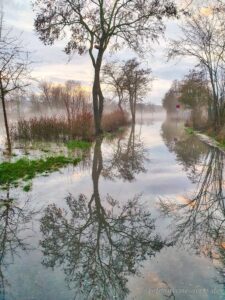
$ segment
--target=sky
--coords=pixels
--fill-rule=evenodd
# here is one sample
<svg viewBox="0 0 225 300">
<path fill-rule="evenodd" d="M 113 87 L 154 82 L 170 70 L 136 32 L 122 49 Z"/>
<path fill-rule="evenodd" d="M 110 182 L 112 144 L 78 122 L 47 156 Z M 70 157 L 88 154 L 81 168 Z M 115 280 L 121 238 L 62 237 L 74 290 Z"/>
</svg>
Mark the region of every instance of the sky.
<svg viewBox="0 0 225 300">
<path fill-rule="evenodd" d="M 76 80 L 80 81 L 85 85 L 91 85 L 93 77 L 93 70 L 89 56 L 86 54 L 82 56 L 75 54 L 70 62 L 68 57 L 63 51 L 65 44 L 64 40 L 56 42 L 53 46 L 46 46 L 39 40 L 38 36 L 33 27 L 34 19 L 35 15 L 32 10 L 32 5 L 30 0 L 0 0 L 3 5 L 4 13 L 4 20 L 5 26 L 12 28 L 14 35 L 21 35 L 24 47 L 31 53 L 32 63 L 32 76 L 40 80 L 45 80 L 57 83 L 61 83 L 67 80 Z M 167 62 L 166 53 L 166 47 L 170 38 L 176 38 L 181 34 L 179 29 L 177 20 L 172 20 L 167 22 L 167 29 L 165 34 L 165 38 L 160 39 L 159 43 L 154 44 L 152 54 L 146 53 L 145 58 L 141 60 L 145 66 L 152 69 L 153 75 L 155 79 L 152 85 L 152 90 L 146 101 L 160 105 L 163 97 L 170 87 L 174 79 L 180 80 L 195 65 L 194 61 L 185 59 L 178 61 L 178 60 Z M 123 59 L 130 58 L 135 55 L 127 49 L 125 49 L 116 54 L 116 57 Z"/>
</svg>

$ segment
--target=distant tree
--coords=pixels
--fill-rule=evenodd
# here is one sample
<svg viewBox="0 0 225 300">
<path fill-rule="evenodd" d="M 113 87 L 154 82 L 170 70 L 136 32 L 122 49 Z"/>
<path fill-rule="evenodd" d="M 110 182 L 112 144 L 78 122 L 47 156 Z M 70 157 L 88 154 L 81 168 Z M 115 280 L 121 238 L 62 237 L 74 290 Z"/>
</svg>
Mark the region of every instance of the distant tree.
<svg viewBox="0 0 225 300">
<path fill-rule="evenodd" d="M 164 31 L 165 27 L 163 21 L 163 17 L 173 17 L 177 15 L 177 10 L 173 0 L 164 0 L 107 0 L 109 1 L 99 0 L 34 0 L 34 9 L 37 13 L 35 24 L 36 31 L 38 32 L 42 41 L 46 44 L 53 44 L 55 40 L 63 37 L 67 37 L 67 44 L 65 48 L 66 53 L 70 54 L 74 52 L 82 54 L 88 51 L 94 68 L 94 78 L 92 94 L 93 96 L 93 106 L 96 134 L 102 133 L 101 123 L 104 101 L 103 95 L 100 82 L 100 72 L 105 51 L 110 46 L 115 50 L 126 44 L 132 49 L 139 52 L 144 52 L 143 44 L 147 41 L 156 41 Z"/>
<path fill-rule="evenodd" d="M 36 113 L 41 111 L 41 104 L 42 104 L 40 100 L 40 96 L 33 92 L 32 91 L 29 95 L 29 97 L 31 105 L 31 110 L 32 112 L 36 112 Z"/>
<path fill-rule="evenodd" d="M 52 110 L 57 108 L 64 110 L 69 124 L 71 125 L 72 120 L 74 120 L 76 116 L 80 114 L 85 111 L 85 112 L 89 111 L 89 92 L 85 91 L 80 82 L 71 80 L 67 80 L 64 84 L 54 84 L 51 82 L 43 81 L 39 83 L 39 88 L 41 92 L 39 96 L 39 102 L 43 105 L 48 107 Z"/>
<path fill-rule="evenodd" d="M 202 114 L 204 113 L 204 109 L 208 107 L 208 111 L 205 112 L 209 114 L 205 116 L 206 121 L 210 115 L 211 117 L 212 112 L 211 106 L 212 104 L 212 97 L 211 92 L 208 85 L 208 82 L 205 77 L 204 71 L 192 70 L 185 77 L 180 87 L 180 94 L 179 101 L 184 104 L 187 108 L 191 109 L 191 113 L 192 121 L 195 126 L 200 126 L 204 125 L 204 121 L 202 119 Z"/>
<path fill-rule="evenodd" d="M 135 120 L 137 104 L 141 102 L 150 89 L 150 84 L 152 80 L 151 69 L 146 69 L 142 67 L 140 62 L 135 58 L 126 61 L 120 62 L 119 61 L 108 63 L 103 66 L 103 82 L 111 86 L 114 93 L 118 98 L 118 106 L 122 112 L 122 104 L 129 103 L 133 123 L 135 123 Z"/>
<path fill-rule="evenodd" d="M 141 68 L 141 64 L 137 59 L 133 58 L 125 62 L 124 67 L 123 65 L 124 83 L 124 88 L 128 95 L 128 99 L 130 107 L 132 118 L 133 125 L 136 121 L 136 111 L 137 103 L 143 101 L 143 97 L 147 95 L 147 94 L 150 89 L 150 84 L 153 79 L 151 75 L 151 69 L 146 69 L 142 67 Z"/>
<path fill-rule="evenodd" d="M 52 105 L 52 99 L 51 95 L 52 87 L 52 83 L 50 82 L 45 81 L 41 81 L 39 84 L 39 88 L 41 92 L 41 98 L 42 102 L 46 104 L 47 106 L 51 107 Z"/>
<path fill-rule="evenodd" d="M 211 102 L 210 94 L 208 86 L 208 82 L 205 77 L 203 71 L 199 71 L 194 69 L 189 72 L 188 75 L 185 76 L 180 88 L 180 101 L 184 104 L 189 108 L 192 109 L 199 107 L 208 103 L 210 106 Z"/>
<path fill-rule="evenodd" d="M 122 69 L 119 61 L 112 61 L 114 62 L 109 62 L 104 65 L 102 69 L 102 80 L 110 89 L 114 96 L 118 98 L 118 106 L 121 112 L 123 112 L 123 106 L 127 101 L 126 94 L 125 96 L 124 82 L 124 78 Z"/>
<path fill-rule="evenodd" d="M 192 15 L 187 18 L 181 28 L 183 34 L 180 39 L 172 41 L 170 46 L 169 57 L 175 57 L 179 56 L 195 58 L 198 64 L 205 69 L 207 76 L 209 80 L 212 94 L 213 106 L 213 111 L 212 120 L 216 128 L 220 127 L 223 121 L 223 117 L 225 108 L 225 65 L 225 32 L 224 28 L 225 16 L 225 10 L 224 5 L 214 4 L 204 8 L 195 9 Z"/>
<path fill-rule="evenodd" d="M 176 106 L 179 102 L 179 94 L 180 84 L 176 79 L 172 84 L 169 90 L 165 95 L 162 101 L 163 107 L 167 112 L 167 114 L 171 114 L 176 112 Z"/>
<path fill-rule="evenodd" d="M 67 81 L 61 90 L 61 101 L 63 105 L 63 106 L 66 110 L 67 120 L 71 127 L 72 125 L 72 121 L 80 114 L 87 112 L 88 108 L 88 101 L 89 97 L 88 96 L 88 92 L 87 94 L 79 83 L 71 81 Z"/>
<path fill-rule="evenodd" d="M 0 78 L 0 96 L 2 104 L 4 119 L 6 133 L 7 139 L 7 145 L 9 153 L 11 153 L 11 143 L 9 126 L 7 114 L 6 103 L 7 98 L 14 92 L 23 90 L 28 84 L 27 79 L 29 74 L 28 69 L 29 63 L 28 54 L 21 45 L 21 41 L 17 38 L 12 36 L 11 31 L 7 30 L 3 28 L 3 13 L 0 16 Z"/>
</svg>

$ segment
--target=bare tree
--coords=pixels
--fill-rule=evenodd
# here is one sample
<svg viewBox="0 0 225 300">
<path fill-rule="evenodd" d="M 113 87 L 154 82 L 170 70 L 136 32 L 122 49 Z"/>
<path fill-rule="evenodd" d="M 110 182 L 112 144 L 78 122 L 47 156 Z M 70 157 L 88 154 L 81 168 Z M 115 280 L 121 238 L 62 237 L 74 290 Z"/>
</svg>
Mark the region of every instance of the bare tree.
<svg viewBox="0 0 225 300">
<path fill-rule="evenodd" d="M 103 78 L 102 79 L 103 83 L 107 85 L 110 89 L 114 96 L 118 98 L 118 106 L 121 112 L 123 112 L 123 106 L 127 101 L 124 88 L 124 78 L 123 73 L 120 62 L 118 61 L 111 61 L 113 62 L 108 62 L 103 66 L 102 71 Z"/>
<path fill-rule="evenodd" d="M 225 92 L 225 32 L 224 28 L 225 16 L 225 10 L 224 5 L 217 5 L 212 6 L 212 5 L 204 9 L 200 8 L 195 10 L 191 16 L 187 18 L 181 28 L 183 35 L 179 40 L 173 40 L 170 45 L 169 57 L 185 56 L 195 58 L 198 64 L 206 70 L 213 97 L 213 122 L 216 129 L 221 126 L 223 114 L 224 114 Z"/>
<path fill-rule="evenodd" d="M 80 83 L 72 81 L 67 81 L 65 85 L 62 88 L 61 94 L 62 100 L 61 100 L 66 110 L 67 118 L 69 125 L 72 126 L 72 121 L 74 120 L 81 114 L 88 111 L 88 93 L 84 91 Z"/>
<path fill-rule="evenodd" d="M 46 106 L 50 108 L 51 110 L 56 109 L 61 109 L 65 110 L 65 112 L 68 122 L 68 124 L 72 125 L 71 123 L 77 116 L 83 112 L 89 112 L 89 92 L 85 90 L 82 86 L 80 82 L 71 80 L 67 80 L 64 84 L 54 84 L 51 82 L 43 81 L 39 83 L 39 88 L 41 92 L 38 97 L 40 103 L 44 104 L 46 110 Z"/>
<path fill-rule="evenodd" d="M 117 49 L 126 43 L 128 46 L 136 51 L 143 52 L 143 48 L 144 42 L 157 40 L 164 31 L 163 17 L 173 17 L 177 15 L 177 10 L 173 1 L 167 0 L 107 0 L 109 1 L 99 0 L 34 0 L 34 9 L 37 13 L 35 24 L 36 31 L 38 32 L 42 41 L 46 44 L 53 44 L 55 40 L 67 36 L 68 43 L 65 48 L 66 53 L 70 54 L 74 52 L 82 54 L 88 51 L 94 68 L 94 79 L 92 93 L 96 134 L 102 133 L 101 120 L 103 111 L 104 99 L 100 82 L 100 72 L 105 51 L 110 46 Z"/>
<path fill-rule="evenodd" d="M 127 93 L 132 117 L 132 123 L 134 124 L 136 120 L 136 111 L 137 103 L 142 101 L 144 96 L 146 96 L 148 92 L 150 89 L 150 84 L 153 79 L 151 76 L 151 69 L 146 69 L 141 67 L 141 63 L 136 59 L 134 58 L 125 62 L 123 68 L 124 84 L 124 88 Z"/>
<path fill-rule="evenodd" d="M 103 67 L 103 82 L 112 87 L 113 92 L 118 98 L 118 105 L 121 111 L 123 111 L 122 104 L 129 103 L 133 123 L 135 123 L 135 120 L 137 103 L 143 100 L 143 97 L 147 94 L 150 89 L 150 83 L 152 80 L 151 73 L 151 69 L 146 69 L 141 67 L 141 63 L 135 58 L 122 62 L 116 61 L 110 63 L 106 63 Z"/>
<path fill-rule="evenodd" d="M 2 104 L 4 119 L 5 126 L 7 138 L 7 144 L 9 153 L 11 153 L 11 143 L 9 125 L 7 115 L 6 102 L 7 98 L 12 92 L 19 91 L 23 90 L 28 84 L 27 79 L 29 62 L 28 57 L 28 53 L 24 51 L 24 50 L 19 39 L 11 35 L 11 31 L 4 29 L 3 22 L 3 14 L 2 12 L 1 17 L 0 28 L 0 96 Z"/>
<path fill-rule="evenodd" d="M 41 81 L 39 84 L 39 88 L 41 92 L 41 96 L 40 96 L 42 100 L 42 102 L 46 103 L 50 108 L 52 105 L 52 94 L 51 96 L 52 88 L 52 83 L 50 82 L 45 81 Z"/>
</svg>

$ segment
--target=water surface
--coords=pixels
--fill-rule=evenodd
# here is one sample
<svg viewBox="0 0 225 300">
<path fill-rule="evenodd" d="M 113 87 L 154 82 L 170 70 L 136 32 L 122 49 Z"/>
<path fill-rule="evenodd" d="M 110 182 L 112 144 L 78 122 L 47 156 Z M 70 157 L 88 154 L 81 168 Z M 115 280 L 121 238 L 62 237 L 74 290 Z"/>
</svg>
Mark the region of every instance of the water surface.
<svg viewBox="0 0 225 300">
<path fill-rule="evenodd" d="M 20 187 L 0 192 L 0 299 L 14 300 L 49 299 L 59 300 L 82 299 L 179 299 L 206 299 L 215 300 L 224 299 L 225 251 L 224 223 L 225 219 L 224 194 L 224 156 L 220 151 L 201 142 L 197 137 L 186 134 L 182 122 L 163 120 L 146 120 L 113 138 L 99 138 L 86 156 L 85 160 L 75 167 L 69 166 L 47 177 L 39 176 L 33 180 L 31 192 L 25 194 Z"/>
</svg>

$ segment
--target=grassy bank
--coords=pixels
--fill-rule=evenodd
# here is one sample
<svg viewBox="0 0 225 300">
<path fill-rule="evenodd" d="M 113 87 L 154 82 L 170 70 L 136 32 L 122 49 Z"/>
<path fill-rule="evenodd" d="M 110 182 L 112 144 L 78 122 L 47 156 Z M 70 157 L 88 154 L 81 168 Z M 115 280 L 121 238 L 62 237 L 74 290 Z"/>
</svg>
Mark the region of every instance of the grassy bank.
<svg viewBox="0 0 225 300">
<path fill-rule="evenodd" d="M 225 147 L 225 141 L 223 137 L 222 141 L 219 136 L 218 136 L 210 130 L 200 131 L 190 127 L 185 127 L 186 132 L 189 134 L 194 134 L 198 136 L 202 141 L 214 147 L 220 148 L 220 149 L 224 151 Z"/>
<path fill-rule="evenodd" d="M 66 165 L 71 164 L 76 165 L 82 159 L 78 158 L 74 159 L 62 156 L 58 156 L 54 157 L 48 157 L 45 159 L 31 160 L 23 158 L 11 163 L 12 162 L 4 162 L 0 164 L 0 186 L 15 185 L 17 184 L 19 180 L 27 181 L 33 179 L 36 175 L 41 174 L 47 174 L 58 170 Z M 25 186 L 24 189 L 28 189 L 29 188 Z"/>
</svg>

